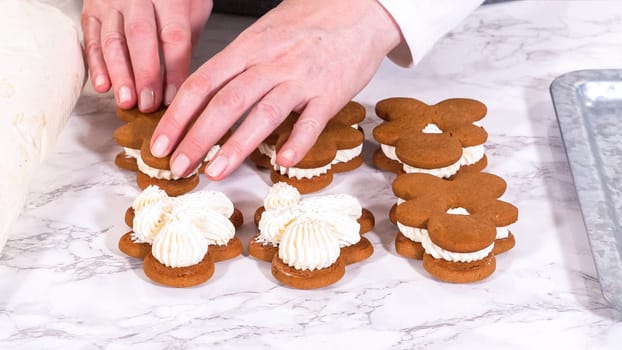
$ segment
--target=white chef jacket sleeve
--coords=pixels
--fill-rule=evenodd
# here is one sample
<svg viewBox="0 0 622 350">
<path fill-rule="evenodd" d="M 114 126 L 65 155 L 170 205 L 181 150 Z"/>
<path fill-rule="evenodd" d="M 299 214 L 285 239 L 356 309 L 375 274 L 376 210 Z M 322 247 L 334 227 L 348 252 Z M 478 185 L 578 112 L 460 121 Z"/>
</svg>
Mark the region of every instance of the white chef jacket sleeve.
<svg viewBox="0 0 622 350">
<path fill-rule="evenodd" d="M 402 32 L 403 42 L 387 55 L 393 62 L 401 66 L 408 67 L 421 60 L 440 38 L 448 32 L 480 5 L 485 1 L 483 0 L 378 0 L 394 19 Z"/>
</svg>

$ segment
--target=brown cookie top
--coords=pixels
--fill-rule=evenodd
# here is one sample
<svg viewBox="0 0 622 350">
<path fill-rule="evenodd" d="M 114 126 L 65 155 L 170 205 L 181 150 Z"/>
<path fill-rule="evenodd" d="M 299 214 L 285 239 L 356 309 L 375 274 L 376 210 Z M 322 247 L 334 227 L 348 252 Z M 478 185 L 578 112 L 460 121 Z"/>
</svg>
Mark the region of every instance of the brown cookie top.
<svg viewBox="0 0 622 350">
<path fill-rule="evenodd" d="M 144 113 L 140 111 L 137 107 L 135 108 L 124 110 L 126 109 L 117 108 L 116 113 L 117 117 L 121 120 L 129 123 L 137 118 L 143 118 L 143 117 L 160 120 L 167 108 L 166 106 L 161 106 L 159 110 L 151 113 Z"/>
<path fill-rule="evenodd" d="M 143 143 L 143 140 L 151 137 L 160 119 L 143 117 L 136 117 L 131 121 L 115 130 L 114 135 L 115 140 L 120 146 L 135 149 L 140 149 Z"/>
<path fill-rule="evenodd" d="M 350 102 L 331 119 L 327 123 L 316 142 L 302 160 L 293 167 L 306 169 L 323 167 L 331 163 L 334 159 L 338 150 L 349 149 L 356 147 L 362 144 L 364 140 L 364 135 L 358 130 L 351 126 L 364 120 L 365 116 L 365 110 L 363 106 L 355 102 Z M 299 116 L 297 113 L 292 113 L 264 142 L 276 146 L 277 152 L 288 139 Z"/>
<path fill-rule="evenodd" d="M 416 173 L 399 175 L 393 183 L 393 190 L 396 196 L 405 200 L 396 208 L 395 215 L 400 223 L 408 226 L 427 229 L 431 240 L 437 245 L 452 252 L 473 252 L 489 246 L 496 239 L 496 227 L 503 227 L 515 222 L 518 217 L 518 211 L 516 207 L 498 199 L 504 192 L 506 188 L 505 180 L 495 175 L 486 173 L 469 173 L 459 174 L 451 181 L 444 180 L 428 174 Z M 469 215 L 454 214 L 448 213 L 448 209 L 463 208 L 468 211 Z"/>
<path fill-rule="evenodd" d="M 430 164 L 441 164 L 435 168 L 451 165 L 460 159 L 455 154 L 462 154 L 462 148 L 484 144 L 487 138 L 487 132 L 481 127 L 472 124 L 486 116 L 487 109 L 485 105 L 478 101 L 470 99 L 448 99 L 433 105 L 428 105 L 418 100 L 410 98 L 390 98 L 378 102 L 376 106 L 376 114 L 385 121 L 373 129 L 373 136 L 380 143 L 396 147 L 396 154 L 404 163 L 421 168 L 432 168 Z M 430 124 L 436 125 L 442 133 L 436 134 L 423 132 L 424 128 Z M 449 153 L 441 156 L 440 147 Z"/>
</svg>

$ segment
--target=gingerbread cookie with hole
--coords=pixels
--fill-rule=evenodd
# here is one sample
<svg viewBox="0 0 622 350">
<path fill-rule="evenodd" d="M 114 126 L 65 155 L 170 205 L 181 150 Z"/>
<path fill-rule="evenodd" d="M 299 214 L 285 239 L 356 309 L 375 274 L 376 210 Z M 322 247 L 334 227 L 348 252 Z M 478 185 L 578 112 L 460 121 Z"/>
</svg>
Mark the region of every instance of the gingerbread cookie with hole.
<svg viewBox="0 0 622 350">
<path fill-rule="evenodd" d="M 300 115 L 293 113 L 251 154 L 250 158 L 258 167 L 271 169 L 271 179 L 272 183 L 285 182 L 295 187 L 302 193 L 311 193 L 327 187 L 333 181 L 333 174 L 353 170 L 359 167 L 363 163 L 361 153 L 364 140 L 364 135 L 359 125 L 365 118 L 365 110 L 363 106 L 355 102 L 350 102 L 343 108 L 328 122 L 320 136 L 311 149 L 301 161 L 293 167 L 282 167 L 277 162 L 276 156 L 279 150 L 288 139 Z"/>
<path fill-rule="evenodd" d="M 459 173 L 452 181 L 444 180 L 429 174 L 416 173 L 399 175 L 393 183 L 393 191 L 399 199 L 395 214 L 399 232 L 395 239 L 396 252 L 408 258 L 423 259 L 426 270 L 435 277 L 445 281 L 459 283 L 472 282 L 485 278 L 495 271 L 495 255 L 511 249 L 514 244 L 514 237 L 507 227 L 517 221 L 518 211 L 516 207 L 498 199 L 505 192 L 506 184 L 502 178 L 488 173 L 467 173 Z M 495 249 L 498 242 L 500 247 Z"/>
<path fill-rule="evenodd" d="M 373 130 L 373 137 L 380 143 L 380 148 L 373 154 L 373 163 L 380 169 L 397 173 L 427 173 L 443 178 L 452 178 L 457 172 L 479 171 L 485 168 L 487 161 L 485 154 L 484 144 L 487 138 L 487 133 L 478 123 L 487 113 L 487 107 L 479 101 L 468 99 L 448 99 L 433 105 L 428 105 L 418 100 L 410 98 L 390 98 L 378 102 L 376 106 L 376 114 L 384 121 Z"/>
</svg>

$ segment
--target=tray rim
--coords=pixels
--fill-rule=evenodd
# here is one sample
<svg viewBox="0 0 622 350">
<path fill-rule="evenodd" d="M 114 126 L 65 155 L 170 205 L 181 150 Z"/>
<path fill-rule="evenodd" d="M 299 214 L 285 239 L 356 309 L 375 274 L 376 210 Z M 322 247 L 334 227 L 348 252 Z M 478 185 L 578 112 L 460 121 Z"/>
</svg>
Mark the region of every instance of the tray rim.
<svg viewBox="0 0 622 350">
<path fill-rule="evenodd" d="M 570 130 L 566 128 L 569 121 L 579 119 L 583 122 L 586 118 L 577 93 L 579 88 L 586 83 L 598 81 L 609 82 L 622 82 L 622 69 L 587 69 L 567 72 L 555 78 L 550 85 L 550 92 L 566 156 L 570 169 L 584 224 L 602 293 L 605 300 L 617 309 L 622 310 L 622 264 L 618 264 L 617 269 L 609 262 L 616 260 L 620 263 L 622 258 L 617 246 L 613 248 L 604 244 L 601 238 L 605 235 L 612 235 L 615 241 L 615 234 L 620 232 L 618 217 L 612 205 L 612 199 L 605 189 L 606 184 L 601 171 L 594 167 L 589 174 L 573 162 L 574 154 L 578 152 L 589 155 L 591 163 L 598 164 L 600 158 L 594 150 L 595 145 L 590 133 L 584 122 L 573 124 L 573 128 L 579 126 L 585 137 L 578 143 L 576 138 L 573 147 L 569 147 L 567 135 L 570 134 Z M 588 213 L 595 208 L 596 203 L 593 199 L 596 192 L 608 202 L 606 214 L 609 225 L 605 231 L 595 229 L 586 218 Z M 585 178 L 586 173 L 590 175 L 590 185 L 580 189 L 577 183 L 578 172 Z"/>
</svg>

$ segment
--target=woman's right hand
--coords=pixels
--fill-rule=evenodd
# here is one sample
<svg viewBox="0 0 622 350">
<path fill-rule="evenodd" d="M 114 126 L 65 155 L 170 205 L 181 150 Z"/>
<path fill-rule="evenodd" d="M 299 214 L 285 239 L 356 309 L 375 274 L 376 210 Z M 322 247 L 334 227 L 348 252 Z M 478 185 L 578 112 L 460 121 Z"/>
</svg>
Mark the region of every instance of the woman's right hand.
<svg viewBox="0 0 622 350">
<path fill-rule="evenodd" d="M 189 74 L 191 54 L 191 50 L 211 12 L 213 0 L 84 0 L 81 20 L 89 70 L 94 89 L 102 94 L 112 87 L 118 106 L 124 109 L 133 108 L 137 103 L 140 110 L 144 112 L 153 112 L 163 103 L 169 105 L 182 84 Z M 163 73 L 160 68 L 160 49 L 163 57 Z"/>
</svg>

